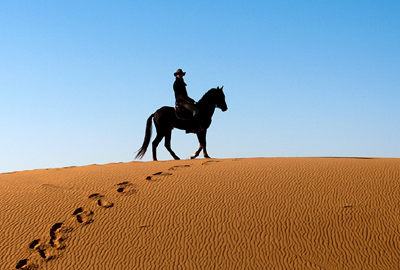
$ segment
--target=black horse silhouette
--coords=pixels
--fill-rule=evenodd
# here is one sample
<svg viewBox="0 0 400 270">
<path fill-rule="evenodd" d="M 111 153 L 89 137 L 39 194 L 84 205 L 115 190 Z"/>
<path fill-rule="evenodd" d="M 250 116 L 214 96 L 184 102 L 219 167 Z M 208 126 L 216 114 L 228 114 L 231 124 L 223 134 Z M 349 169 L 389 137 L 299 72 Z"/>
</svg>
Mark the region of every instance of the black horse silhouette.
<svg viewBox="0 0 400 270">
<path fill-rule="evenodd" d="M 192 130 L 193 126 L 192 120 L 184 120 L 177 118 L 174 108 L 165 106 L 159 109 L 148 118 L 147 121 L 144 141 L 142 146 L 138 151 L 135 159 L 141 159 L 145 155 L 151 138 L 152 130 L 152 121 L 153 117 L 157 133 L 156 137 L 152 143 L 152 148 L 153 160 L 157 161 L 156 148 L 165 136 L 165 147 L 176 161 L 180 159 L 172 150 L 170 145 L 172 129 L 175 128 L 188 131 Z M 206 136 L 207 130 L 211 124 L 211 119 L 214 113 L 216 107 L 220 108 L 223 112 L 227 110 L 227 106 L 225 100 L 225 96 L 223 92 L 223 87 L 218 87 L 209 90 L 196 104 L 200 112 L 199 117 L 200 124 L 203 129 L 197 133 L 198 140 L 200 144 L 199 148 L 191 158 L 192 159 L 196 158 L 203 149 L 203 154 L 205 158 L 210 158 L 206 149 Z"/>
</svg>

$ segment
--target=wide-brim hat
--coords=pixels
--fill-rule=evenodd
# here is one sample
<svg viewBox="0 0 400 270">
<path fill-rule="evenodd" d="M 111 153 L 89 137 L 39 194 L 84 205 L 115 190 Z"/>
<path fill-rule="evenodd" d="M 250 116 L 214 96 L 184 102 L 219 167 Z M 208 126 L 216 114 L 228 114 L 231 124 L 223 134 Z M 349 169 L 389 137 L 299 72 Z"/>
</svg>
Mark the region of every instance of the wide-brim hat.
<svg viewBox="0 0 400 270">
<path fill-rule="evenodd" d="M 181 74 L 185 75 L 186 73 L 187 72 L 183 72 L 182 69 L 178 69 L 174 74 L 175 76 L 179 74 Z"/>
</svg>

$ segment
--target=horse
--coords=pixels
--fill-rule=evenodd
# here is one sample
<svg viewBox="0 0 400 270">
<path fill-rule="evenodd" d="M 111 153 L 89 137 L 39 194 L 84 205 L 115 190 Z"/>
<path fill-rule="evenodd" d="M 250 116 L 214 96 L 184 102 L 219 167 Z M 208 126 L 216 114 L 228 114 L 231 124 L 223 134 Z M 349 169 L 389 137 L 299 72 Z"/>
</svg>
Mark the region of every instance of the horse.
<svg viewBox="0 0 400 270">
<path fill-rule="evenodd" d="M 177 117 L 174 107 L 165 106 L 158 109 L 155 113 L 151 114 L 147 120 L 146 125 L 144 141 L 142 147 L 137 152 L 135 159 L 142 159 L 146 152 L 152 135 L 152 120 L 153 120 L 157 133 L 156 137 L 152 143 L 152 149 L 153 161 L 157 161 L 157 156 L 156 151 L 157 147 L 163 138 L 165 137 L 165 147 L 175 160 L 181 159 L 175 154 L 171 148 L 171 135 L 174 128 L 185 130 L 187 133 L 192 131 L 193 125 L 193 120 L 184 120 Z M 199 110 L 199 120 L 202 130 L 196 133 L 200 146 L 198 150 L 194 154 L 191 159 L 197 158 L 202 150 L 204 158 L 210 158 L 207 152 L 206 145 L 206 136 L 207 130 L 211 124 L 211 120 L 215 110 L 215 108 L 220 108 L 223 112 L 228 109 L 225 101 L 225 97 L 222 86 L 220 89 L 219 87 L 210 89 L 195 105 Z"/>
</svg>

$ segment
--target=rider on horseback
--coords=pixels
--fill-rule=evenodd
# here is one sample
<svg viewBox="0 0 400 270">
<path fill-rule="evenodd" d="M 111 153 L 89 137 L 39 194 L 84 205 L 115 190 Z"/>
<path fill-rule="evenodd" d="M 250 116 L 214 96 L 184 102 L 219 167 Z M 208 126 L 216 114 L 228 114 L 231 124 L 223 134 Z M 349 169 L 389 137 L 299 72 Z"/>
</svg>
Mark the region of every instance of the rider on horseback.
<svg viewBox="0 0 400 270">
<path fill-rule="evenodd" d="M 183 72 L 182 69 L 178 69 L 174 74 L 176 78 L 176 79 L 173 85 L 173 90 L 174 88 L 176 103 L 175 101 L 176 106 L 179 106 L 184 108 L 191 112 L 193 116 L 193 130 L 189 131 L 190 132 L 196 133 L 202 130 L 199 119 L 199 110 L 194 104 L 195 101 L 188 96 L 186 88 L 186 84 L 183 79 L 183 76 L 185 76 L 186 72 Z"/>
</svg>

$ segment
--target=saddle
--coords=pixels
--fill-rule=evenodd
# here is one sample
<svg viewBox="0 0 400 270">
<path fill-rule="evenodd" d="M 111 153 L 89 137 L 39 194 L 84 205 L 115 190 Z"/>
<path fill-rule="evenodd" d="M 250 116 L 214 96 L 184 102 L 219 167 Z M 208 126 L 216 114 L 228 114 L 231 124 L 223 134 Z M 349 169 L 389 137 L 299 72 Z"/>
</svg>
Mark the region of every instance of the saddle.
<svg viewBox="0 0 400 270">
<path fill-rule="evenodd" d="M 184 106 L 175 105 L 175 114 L 178 120 L 191 121 L 188 123 L 190 123 L 186 130 L 186 133 L 197 133 L 203 130 L 200 123 L 198 119 L 196 121 L 195 118 L 193 116 L 192 112 L 183 107 Z"/>
<path fill-rule="evenodd" d="M 178 119 L 183 120 L 192 120 L 193 118 L 193 117 L 192 113 L 183 107 L 181 106 L 175 105 L 175 114 Z"/>
</svg>

